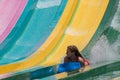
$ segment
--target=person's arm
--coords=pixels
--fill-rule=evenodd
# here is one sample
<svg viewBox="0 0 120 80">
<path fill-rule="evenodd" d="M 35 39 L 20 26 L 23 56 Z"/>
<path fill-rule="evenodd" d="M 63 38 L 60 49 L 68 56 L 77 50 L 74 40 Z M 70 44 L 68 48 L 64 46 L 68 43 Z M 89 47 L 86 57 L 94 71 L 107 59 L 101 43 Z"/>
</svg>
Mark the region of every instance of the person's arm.
<svg viewBox="0 0 120 80">
<path fill-rule="evenodd" d="M 83 67 L 85 66 L 83 58 L 79 57 L 78 58 L 79 62 L 81 63 Z"/>
<path fill-rule="evenodd" d="M 81 67 L 79 71 L 82 72 L 83 72 L 85 68 L 85 64 L 83 58 L 79 57 L 78 58 L 78 59 L 82 67 Z"/>
</svg>

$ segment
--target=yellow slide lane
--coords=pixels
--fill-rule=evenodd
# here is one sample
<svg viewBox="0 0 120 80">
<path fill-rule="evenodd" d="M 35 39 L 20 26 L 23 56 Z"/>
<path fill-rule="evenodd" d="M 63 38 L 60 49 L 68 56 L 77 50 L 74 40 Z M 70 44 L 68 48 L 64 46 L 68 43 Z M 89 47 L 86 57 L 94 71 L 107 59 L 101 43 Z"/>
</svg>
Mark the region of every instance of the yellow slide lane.
<svg viewBox="0 0 120 80">
<path fill-rule="evenodd" d="M 63 13 L 59 21 L 51 35 L 49 37 L 43 45 L 34 53 L 32 53 L 34 54 L 25 60 L 20 62 L 19 62 L 11 64 L 0 66 L 0 74 L 6 74 L 4 73 L 14 72 L 20 70 L 21 70 L 32 67 L 39 64 L 50 52 L 55 46 L 58 41 L 61 37 L 63 33 L 67 26 L 66 26 L 68 23 L 72 15 L 77 4 L 78 0 L 69 0 L 67 3 L 67 4 Z"/>
<path fill-rule="evenodd" d="M 72 21 L 68 26 L 68 27 L 65 32 L 63 36 L 63 37 L 59 43 L 55 48 L 52 53 L 48 56 L 47 57 L 46 61 L 41 64 L 45 66 L 49 66 L 51 65 L 60 63 L 61 60 L 65 54 L 66 49 L 68 45 L 76 45 L 79 49 L 80 51 L 83 50 L 90 40 L 94 34 L 99 25 L 101 20 L 104 15 L 106 9 L 109 2 L 109 0 L 80 0 L 79 3 L 79 5 L 77 9 L 74 17 Z"/>
</svg>

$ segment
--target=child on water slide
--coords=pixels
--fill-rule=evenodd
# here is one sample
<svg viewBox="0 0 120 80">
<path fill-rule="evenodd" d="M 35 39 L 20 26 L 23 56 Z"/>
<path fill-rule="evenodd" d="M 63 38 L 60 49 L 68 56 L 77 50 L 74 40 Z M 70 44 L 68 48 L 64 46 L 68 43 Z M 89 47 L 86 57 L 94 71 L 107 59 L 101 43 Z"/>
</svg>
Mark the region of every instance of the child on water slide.
<svg viewBox="0 0 120 80">
<path fill-rule="evenodd" d="M 89 61 L 83 57 L 80 53 L 78 49 L 75 45 L 71 45 L 67 47 L 66 56 L 64 58 L 64 64 L 59 65 L 58 72 L 58 73 L 63 72 L 65 72 L 74 70 L 78 69 L 82 67 L 83 68 L 88 65 L 89 65 Z"/>
</svg>

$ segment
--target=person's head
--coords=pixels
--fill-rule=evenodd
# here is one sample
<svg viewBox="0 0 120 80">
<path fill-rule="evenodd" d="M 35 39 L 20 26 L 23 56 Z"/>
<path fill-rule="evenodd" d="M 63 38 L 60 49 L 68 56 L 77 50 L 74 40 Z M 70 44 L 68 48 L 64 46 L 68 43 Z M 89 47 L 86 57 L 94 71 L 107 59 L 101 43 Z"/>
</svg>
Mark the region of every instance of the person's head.
<svg viewBox="0 0 120 80">
<path fill-rule="evenodd" d="M 77 57 L 82 57 L 83 58 L 78 49 L 75 45 L 71 45 L 67 47 L 67 50 L 66 54 L 69 55 L 73 54 Z"/>
</svg>

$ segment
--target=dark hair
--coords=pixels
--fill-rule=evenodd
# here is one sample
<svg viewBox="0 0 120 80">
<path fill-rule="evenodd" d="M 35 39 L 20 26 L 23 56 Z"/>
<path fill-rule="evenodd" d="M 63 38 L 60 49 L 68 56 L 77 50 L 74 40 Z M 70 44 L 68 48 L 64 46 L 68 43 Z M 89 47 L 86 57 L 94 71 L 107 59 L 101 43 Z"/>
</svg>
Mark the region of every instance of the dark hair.
<svg viewBox="0 0 120 80">
<path fill-rule="evenodd" d="M 69 45 L 71 46 L 66 47 L 72 51 L 70 52 L 74 52 L 76 57 L 80 57 L 84 59 L 84 58 L 80 53 L 78 49 L 75 45 Z"/>
</svg>

